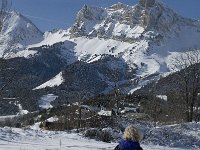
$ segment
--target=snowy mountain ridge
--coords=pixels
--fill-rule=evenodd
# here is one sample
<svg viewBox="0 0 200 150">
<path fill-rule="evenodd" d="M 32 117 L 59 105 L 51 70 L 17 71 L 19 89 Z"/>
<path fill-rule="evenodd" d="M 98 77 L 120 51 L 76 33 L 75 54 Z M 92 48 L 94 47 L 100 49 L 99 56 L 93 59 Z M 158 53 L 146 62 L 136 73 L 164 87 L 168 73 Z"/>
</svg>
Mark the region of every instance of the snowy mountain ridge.
<svg viewBox="0 0 200 150">
<path fill-rule="evenodd" d="M 56 49 L 60 49 L 60 56 L 65 59 L 68 64 L 71 64 L 79 60 L 89 63 L 98 62 L 103 55 L 109 55 L 121 59 L 129 66 L 128 70 L 131 72 L 136 71 L 132 79 L 123 79 L 117 82 L 122 83 L 129 83 L 125 91 L 132 92 L 147 83 L 151 80 L 159 78 L 160 73 L 161 74 L 170 72 L 171 59 L 181 52 L 196 49 L 200 49 L 200 44 L 198 39 L 200 38 L 200 25 L 199 21 L 185 18 L 177 14 L 158 0 L 152 0 L 148 1 L 144 0 L 139 0 L 139 3 L 133 6 L 129 6 L 121 3 L 115 4 L 107 8 L 103 8 L 93 7 L 85 5 L 77 14 L 76 20 L 73 26 L 66 30 L 61 30 L 46 32 L 42 35 L 40 31 L 35 26 L 31 24 L 31 28 L 28 28 L 30 23 L 25 22 L 23 26 L 17 28 L 17 22 L 15 28 L 8 28 L 3 29 L 5 36 L 10 37 L 11 33 L 6 31 L 14 31 L 19 28 L 20 34 L 15 34 L 14 38 L 6 38 L 9 40 L 4 40 L 5 44 L 1 45 L 5 50 L 6 41 L 11 41 L 15 44 L 11 45 L 13 51 L 19 51 L 15 56 L 22 56 L 26 57 L 34 54 L 38 51 L 33 51 L 31 50 L 37 47 L 59 45 Z M 15 24 L 8 19 L 7 23 Z M 112 81 L 105 81 L 108 83 L 112 83 Z M 101 73 L 98 78 L 102 78 Z M 13 16 L 17 16 L 15 12 Z M 28 29 L 24 31 L 23 29 Z"/>
<path fill-rule="evenodd" d="M 144 5 L 142 0 L 140 0 L 139 3 L 134 6 L 129 6 L 121 3 L 115 4 L 107 8 L 101 8 L 93 7 L 85 5 L 78 13 L 74 25 L 71 27 L 70 32 L 73 36 L 84 36 L 91 37 L 110 38 L 118 40 L 127 41 L 131 43 L 142 39 L 140 38 L 151 39 L 148 35 L 154 32 L 154 36 L 164 36 L 161 34 L 167 34 L 176 30 L 178 26 L 183 25 L 200 26 L 199 22 L 195 22 L 194 20 L 184 18 L 175 13 L 175 12 L 160 2 L 153 0 L 149 5 L 145 6 Z"/>
<path fill-rule="evenodd" d="M 10 12 L 7 16 L 7 18 L 3 24 L 2 30 L 0 36 L 0 49 L 1 57 L 4 53 L 8 53 L 13 52 L 15 53 L 25 49 L 26 47 L 27 46 L 31 44 L 36 43 L 42 40 L 43 34 L 31 21 L 19 13 L 18 13 L 14 11 L 12 12 Z"/>
<path fill-rule="evenodd" d="M 148 1 L 149 3 L 145 4 L 143 0 L 140 0 L 139 3 L 134 6 L 129 6 L 121 3 L 115 4 L 107 8 L 102 8 L 87 6 L 85 5 L 77 14 L 76 20 L 73 26 L 67 30 L 60 30 L 56 32 L 50 32 L 45 34 L 45 39 L 39 43 L 32 46 L 52 45 L 58 42 L 65 42 L 62 46 L 63 57 L 64 55 L 70 63 L 80 60 L 90 63 L 99 60 L 102 55 L 111 55 L 117 58 L 123 59 L 128 65 L 130 71 L 136 69 L 137 69 L 136 78 L 132 79 L 131 82 L 140 79 L 141 81 L 136 83 L 139 85 L 134 85 L 129 89 L 136 89 L 147 83 L 148 80 L 155 79 L 155 77 L 149 78 L 151 75 L 156 76 L 160 74 L 170 72 L 171 58 L 175 57 L 181 52 L 196 49 L 200 49 L 200 44 L 198 40 L 200 37 L 200 25 L 199 21 L 189 19 L 182 17 L 160 2 L 156 0 Z M 73 57 L 73 59 L 69 59 Z"/>
</svg>

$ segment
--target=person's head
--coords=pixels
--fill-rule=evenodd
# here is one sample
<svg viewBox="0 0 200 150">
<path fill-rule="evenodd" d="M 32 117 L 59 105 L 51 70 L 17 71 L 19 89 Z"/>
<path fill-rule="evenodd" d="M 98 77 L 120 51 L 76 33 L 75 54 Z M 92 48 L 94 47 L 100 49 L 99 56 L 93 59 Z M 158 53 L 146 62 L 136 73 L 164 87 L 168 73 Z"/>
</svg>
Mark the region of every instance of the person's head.
<svg viewBox="0 0 200 150">
<path fill-rule="evenodd" d="M 142 140 L 143 136 L 141 132 L 142 131 L 138 131 L 140 130 L 133 126 L 129 126 L 125 129 L 123 137 L 125 140 L 139 141 Z"/>
</svg>

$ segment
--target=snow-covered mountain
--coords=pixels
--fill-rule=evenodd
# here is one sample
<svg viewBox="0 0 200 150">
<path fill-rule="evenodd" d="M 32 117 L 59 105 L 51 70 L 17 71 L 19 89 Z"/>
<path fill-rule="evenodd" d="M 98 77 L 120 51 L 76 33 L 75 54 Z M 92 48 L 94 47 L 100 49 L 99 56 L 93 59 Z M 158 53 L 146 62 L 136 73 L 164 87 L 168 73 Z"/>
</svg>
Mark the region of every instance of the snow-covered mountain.
<svg viewBox="0 0 200 150">
<path fill-rule="evenodd" d="M 92 7 L 85 5 L 78 13 L 76 18 L 76 22 L 74 24 L 70 29 L 70 33 L 74 36 L 78 37 L 82 36 L 86 36 L 91 38 L 93 37 L 106 38 L 132 43 L 143 40 L 148 40 L 160 42 L 164 38 L 172 37 L 172 35 L 177 36 L 177 34 L 183 32 L 184 27 L 195 27 L 199 29 L 200 23 L 196 21 L 189 19 L 184 18 L 175 13 L 175 12 L 160 2 L 153 0 L 148 1 L 146 0 L 139 0 L 139 3 L 134 6 L 129 6 L 121 3 L 115 4 L 107 8 L 102 8 Z M 145 1 L 147 3 L 145 6 Z M 198 32 L 200 30 L 195 30 Z M 176 34 L 171 34 L 175 32 Z"/>
<path fill-rule="evenodd" d="M 95 54 L 106 53 L 118 56 L 124 58 L 128 62 L 132 64 L 136 64 L 141 67 L 140 63 L 142 62 L 146 64 L 148 69 L 146 71 L 150 74 L 157 71 L 167 71 L 160 68 L 164 62 L 159 58 L 164 59 L 169 53 L 167 52 L 182 51 L 195 48 L 200 46 L 198 40 L 200 36 L 200 22 L 182 17 L 177 14 L 172 10 L 160 2 L 153 0 L 150 1 L 140 0 L 139 3 L 134 6 L 128 6 L 124 4 L 120 3 L 114 5 L 108 8 L 100 8 L 85 6 L 78 12 L 76 20 L 74 24 L 69 30 L 71 37 L 86 37 L 90 39 L 88 43 L 86 39 L 81 46 L 83 52 L 84 50 L 88 54 Z M 83 46 L 95 40 L 94 48 L 90 46 L 86 48 Z M 152 67 L 149 62 L 153 64 L 158 67 L 153 69 Z M 97 45 L 101 45 L 101 52 Z M 106 44 L 107 48 L 102 46 Z M 113 40 L 115 41 L 108 41 Z"/>
<path fill-rule="evenodd" d="M 75 23 L 69 29 L 46 32 L 44 34 L 33 24 L 28 19 L 16 12 L 11 12 L 5 21 L 0 36 L 0 56 L 6 53 L 10 55 L 4 60 L 0 59 L 0 105 L 0 115 L 19 115 L 41 109 L 45 109 L 70 103 L 100 94 L 111 94 L 108 98 L 100 95 L 101 100 L 95 98 L 95 101 L 99 102 L 116 100 L 116 97 L 112 97 L 112 90 L 118 86 L 119 91 L 132 92 L 151 81 L 152 80 L 159 79 L 160 75 L 170 72 L 171 58 L 185 51 L 200 49 L 200 22 L 182 17 L 177 14 L 158 0 L 139 0 L 139 3 L 134 6 L 130 6 L 120 3 L 104 8 L 85 6 L 78 12 Z M 29 129 L 19 129 L 6 127 L 0 129 L 0 149 L 25 149 L 31 145 L 40 149 L 57 149 L 61 148 L 71 149 L 75 149 L 79 148 L 87 150 L 94 149 L 113 149 L 118 143 L 107 144 L 91 140 L 85 139 L 73 133 L 69 134 L 62 132 L 46 131 L 40 128 L 38 122 Z M 200 149 L 200 123 L 192 123 L 159 127 L 151 127 L 147 124 L 140 124 L 145 134 L 145 139 L 141 142 L 143 149 L 162 149 L 171 150 L 194 149 Z M 39 121 L 38 119 L 43 116 L 36 117 L 31 114 L 24 123 Z M 120 129 L 127 124 L 128 117 L 125 118 L 121 117 L 119 125 Z M 0 121 L 8 123 L 9 119 L 16 116 L 0 117 Z M 131 118 L 129 123 L 137 125 L 136 120 Z M 13 124 L 19 125 L 16 118 L 13 118 L 15 122 L 11 120 Z M 164 112 L 167 107 L 159 110 Z M 42 112 L 45 118 L 49 116 Z M 170 101 L 161 105 L 172 103 Z M 118 97 L 123 100 L 124 98 L 120 96 Z M 63 108 L 57 107 L 60 111 Z M 51 112 L 55 115 L 55 110 Z M 163 117 L 169 117 L 169 114 Z M 134 103 L 138 102 L 133 99 Z M 22 119 L 26 119 L 23 115 Z"/>
<path fill-rule="evenodd" d="M 159 79 L 160 75 L 166 73 L 170 72 L 171 58 L 184 51 L 196 49 L 200 49 L 200 21 L 185 18 L 179 15 L 158 0 L 139 0 L 138 4 L 131 6 L 126 5 L 121 3 L 115 4 L 107 8 L 100 8 L 85 5 L 78 13 L 74 24 L 69 29 L 63 30 L 57 30 L 46 32 L 43 34 L 27 19 L 18 13 L 12 12 L 9 16 L 5 23 L 0 38 L 1 44 L 1 52 L 8 51 L 15 53 L 13 57 L 21 56 L 26 57 L 32 54 L 36 54 L 34 59 L 44 66 L 44 76 L 49 78 L 42 78 L 39 83 L 34 82 L 32 89 L 50 87 L 54 90 L 59 91 L 64 90 L 70 93 L 90 90 L 92 96 L 99 93 L 107 93 L 111 91 L 116 84 L 125 92 L 132 92 L 146 84 L 152 80 Z M 52 81 L 57 78 L 58 72 L 62 72 L 59 77 L 59 85 L 54 83 L 56 90 L 52 86 Z M 64 67 L 56 69 L 55 62 L 60 61 Z M 51 72 L 51 76 L 46 75 L 54 66 L 54 71 Z M 82 62 L 74 63 L 78 61 L 84 61 Z M 31 66 L 36 68 L 38 66 Z M 73 99 L 71 96 L 69 99 Z"/>
<path fill-rule="evenodd" d="M 26 47 L 27 46 L 31 44 L 37 43 L 42 40 L 43 34 L 30 20 L 23 16 L 19 13 L 13 11 L 13 12 L 8 13 L 4 22 L 3 21 L 3 26 L 0 35 L 0 53 L 1 57 L 4 53 L 16 52 L 15 53 L 19 51 L 24 50 Z"/>
<path fill-rule="evenodd" d="M 200 48 L 199 37 L 200 39 L 200 22 L 198 21 L 182 17 L 169 8 L 164 4 L 156 0 L 139 0 L 139 3 L 134 6 L 129 6 L 121 3 L 115 4 L 107 8 L 99 8 L 85 5 L 77 14 L 76 20 L 72 27 L 67 30 L 59 30 L 55 32 L 49 32 L 45 33 L 44 40 L 37 44 L 32 45 L 28 47 L 35 47 L 45 45 L 52 45 L 59 42 L 65 42 L 62 46 L 62 55 L 67 59 L 68 63 L 72 63 L 78 60 L 84 61 L 88 63 L 94 62 L 100 59 L 102 55 L 111 55 L 117 58 L 123 59 L 125 63 L 129 66 L 129 71 L 137 69 L 135 78 L 128 81 L 133 83 L 129 90 L 137 88 L 147 83 L 151 79 L 156 79 L 151 75 L 156 76 L 160 74 L 165 73 L 170 71 L 171 58 L 181 52 Z"/>
</svg>

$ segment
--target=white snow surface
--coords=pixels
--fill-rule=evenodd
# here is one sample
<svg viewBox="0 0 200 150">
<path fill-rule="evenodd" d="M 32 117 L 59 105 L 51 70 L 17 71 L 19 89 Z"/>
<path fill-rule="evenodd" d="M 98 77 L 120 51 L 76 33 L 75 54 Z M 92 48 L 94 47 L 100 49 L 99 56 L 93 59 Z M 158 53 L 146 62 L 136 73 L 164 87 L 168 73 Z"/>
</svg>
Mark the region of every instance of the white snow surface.
<svg viewBox="0 0 200 150">
<path fill-rule="evenodd" d="M 125 107 L 121 112 L 121 113 L 132 112 L 137 112 L 137 108 L 127 107 Z"/>
<path fill-rule="evenodd" d="M 102 110 L 98 112 L 98 115 L 103 116 L 111 116 L 112 114 L 112 112 L 110 111 Z"/>
<path fill-rule="evenodd" d="M 79 150 L 77 149 L 86 150 L 113 150 L 117 143 L 106 143 L 89 139 L 84 138 L 77 134 L 73 133 L 68 134 L 70 133 L 55 131 L 57 132 L 51 131 L 38 130 L 28 129 L 24 129 L 10 128 L 6 127 L 4 128 L 0 128 L 0 149 L 3 150 L 37 150 L 56 150 L 60 149 L 67 150 Z M 142 145 L 142 147 L 146 150 L 183 150 L 185 149 L 177 148 L 172 148 L 159 146 L 151 145 Z"/>
<path fill-rule="evenodd" d="M 167 99 L 168 99 L 166 95 L 156 95 L 156 97 L 161 99 L 165 101 L 167 101 Z"/>
<path fill-rule="evenodd" d="M 39 41 L 41 42 L 35 43 L 33 44 L 28 46 L 28 48 L 37 47 L 44 45 L 48 45 L 50 46 L 56 43 L 60 42 L 64 42 L 66 40 L 65 35 L 69 32 L 66 30 L 60 30 L 53 32 L 54 31 L 45 32 L 43 36 L 43 40 Z"/>
<path fill-rule="evenodd" d="M 25 49 L 26 50 L 22 50 L 15 53 L 13 52 L 6 53 L 4 57 L 6 59 L 14 58 L 19 57 L 23 57 L 28 58 L 36 54 L 37 52 L 37 51 Z"/>
<path fill-rule="evenodd" d="M 51 117 L 46 120 L 49 122 L 54 122 L 60 120 L 56 117 Z"/>
<path fill-rule="evenodd" d="M 35 88 L 32 90 L 44 89 L 42 88 L 51 87 L 58 86 L 64 82 L 64 80 L 62 76 L 62 72 L 60 72 L 60 73 L 50 80 Z"/>
<path fill-rule="evenodd" d="M 18 104 L 19 110 L 19 115 L 29 114 L 28 113 L 30 112 L 28 111 L 23 109 L 21 104 Z"/>
<path fill-rule="evenodd" d="M 50 94 L 42 96 L 38 102 L 39 102 L 39 107 L 45 109 L 52 108 L 53 107 L 50 103 L 55 100 L 58 96 L 57 96 L 53 94 Z"/>
</svg>

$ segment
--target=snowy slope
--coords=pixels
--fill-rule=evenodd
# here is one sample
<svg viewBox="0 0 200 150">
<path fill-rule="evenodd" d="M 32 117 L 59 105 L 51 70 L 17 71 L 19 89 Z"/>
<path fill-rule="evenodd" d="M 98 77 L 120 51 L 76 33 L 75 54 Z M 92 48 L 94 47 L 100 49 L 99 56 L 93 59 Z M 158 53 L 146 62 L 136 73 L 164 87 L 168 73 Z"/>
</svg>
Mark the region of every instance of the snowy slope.
<svg viewBox="0 0 200 150">
<path fill-rule="evenodd" d="M 200 45 L 199 41 L 200 35 L 200 22 L 195 20 L 185 18 L 180 16 L 162 3 L 156 0 L 149 1 L 148 5 L 144 6 L 143 0 L 140 0 L 139 3 L 134 6 L 130 6 L 120 3 L 111 6 L 107 8 L 102 8 L 87 6 L 85 5 L 77 14 L 76 20 L 73 26 L 67 30 L 59 30 L 56 32 L 46 32 L 44 36 L 44 40 L 36 44 L 28 46 L 31 47 L 36 47 L 44 45 L 52 45 L 59 42 L 65 42 L 62 46 L 62 51 L 63 55 L 68 61 L 70 63 L 80 60 L 90 63 L 96 61 L 101 58 L 101 55 L 107 54 L 124 59 L 124 60 L 129 66 L 130 71 L 137 68 L 137 79 L 141 80 L 137 84 L 139 85 L 134 85 L 132 91 L 147 83 L 149 79 L 148 77 L 152 75 L 158 75 L 163 73 L 170 72 L 169 67 L 171 63 L 171 58 L 177 55 L 181 52 L 196 49 L 200 49 Z M 135 81 L 136 79 L 131 79 Z"/>
<path fill-rule="evenodd" d="M 62 76 L 62 72 L 60 72 L 60 73 L 50 80 L 39 86 L 33 89 L 33 90 L 42 89 L 46 87 L 51 87 L 58 86 L 63 83 L 64 80 Z"/>
<path fill-rule="evenodd" d="M 55 131 L 50 131 L 42 130 L 38 128 L 38 124 L 31 127 L 31 129 L 24 129 L 10 128 L 6 127 L 4 128 L 0 128 L 0 149 L 3 150 L 8 150 L 6 149 L 15 150 L 27 149 L 30 150 L 54 150 L 58 149 L 71 150 L 75 150 L 79 149 L 86 150 L 113 150 L 117 143 L 106 143 L 89 139 L 84 138 L 78 134 L 72 133 L 63 132 Z M 180 139 L 181 143 L 174 143 L 177 148 L 166 146 L 153 145 L 153 143 L 142 144 L 143 149 L 148 150 L 187 150 L 198 150 L 198 147 L 194 148 L 183 147 L 189 142 L 188 139 L 184 138 L 184 134 L 188 136 L 188 135 L 192 137 L 198 136 L 199 130 L 199 124 L 194 123 L 186 124 L 182 126 L 180 125 L 168 126 L 167 129 L 163 128 L 159 129 L 155 129 L 156 133 L 153 129 L 152 133 L 155 134 L 155 137 L 148 137 L 152 140 L 157 140 L 158 143 L 156 144 L 162 144 L 161 138 L 164 138 L 163 132 L 170 135 L 170 138 Z M 181 139 L 179 138 L 179 134 L 175 134 L 180 130 L 185 129 L 183 135 Z M 156 138 L 161 137 L 158 141 Z M 168 141 L 173 144 L 173 141 Z M 179 146 L 182 147 L 184 148 L 179 148 Z M 175 128 L 180 127 L 180 129 Z"/>
<path fill-rule="evenodd" d="M 189 49 L 200 48 L 199 37 L 200 39 L 200 25 L 199 21 L 184 18 L 175 13 L 175 12 L 160 2 L 152 0 L 146 8 L 143 4 L 143 0 L 140 0 L 138 5 L 130 6 L 120 3 L 113 5 L 108 8 L 100 8 L 85 6 L 79 11 L 75 24 L 69 29 L 69 33 L 70 37 L 76 37 L 75 42 L 77 45 L 75 49 L 79 59 L 84 58 L 89 55 L 111 54 L 117 57 L 122 57 L 132 68 L 135 64 L 139 67 L 138 76 L 144 77 L 158 72 L 160 73 L 168 71 L 168 65 L 169 61 L 166 61 L 171 54 L 170 52 L 181 52 Z M 77 38 L 77 37 L 81 37 L 83 39 Z"/>
<path fill-rule="evenodd" d="M 19 51 L 24 50 L 26 47 L 27 46 L 34 43 L 37 43 L 42 40 L 43 36 L 43 33 L 29 20 L 20 14 L 14 11 L 9 13 L 3 24 L 2 30 L 0 34 L 0 56 L 1 54 L 1 57 L 4 52 L 6 53 L 11 52 L 15 53 Z"/>
<path fill-rule="evenodd" d="M 55 100 L 58 96 L 57 96 L 53 94 L 49 94 L 47 95 L 43 95 L 38 102 L 39 103 L 39 107 L 42 109 L 46 109 L 54 107 L 50 104 L 50 103 Z"/>
</svg>

